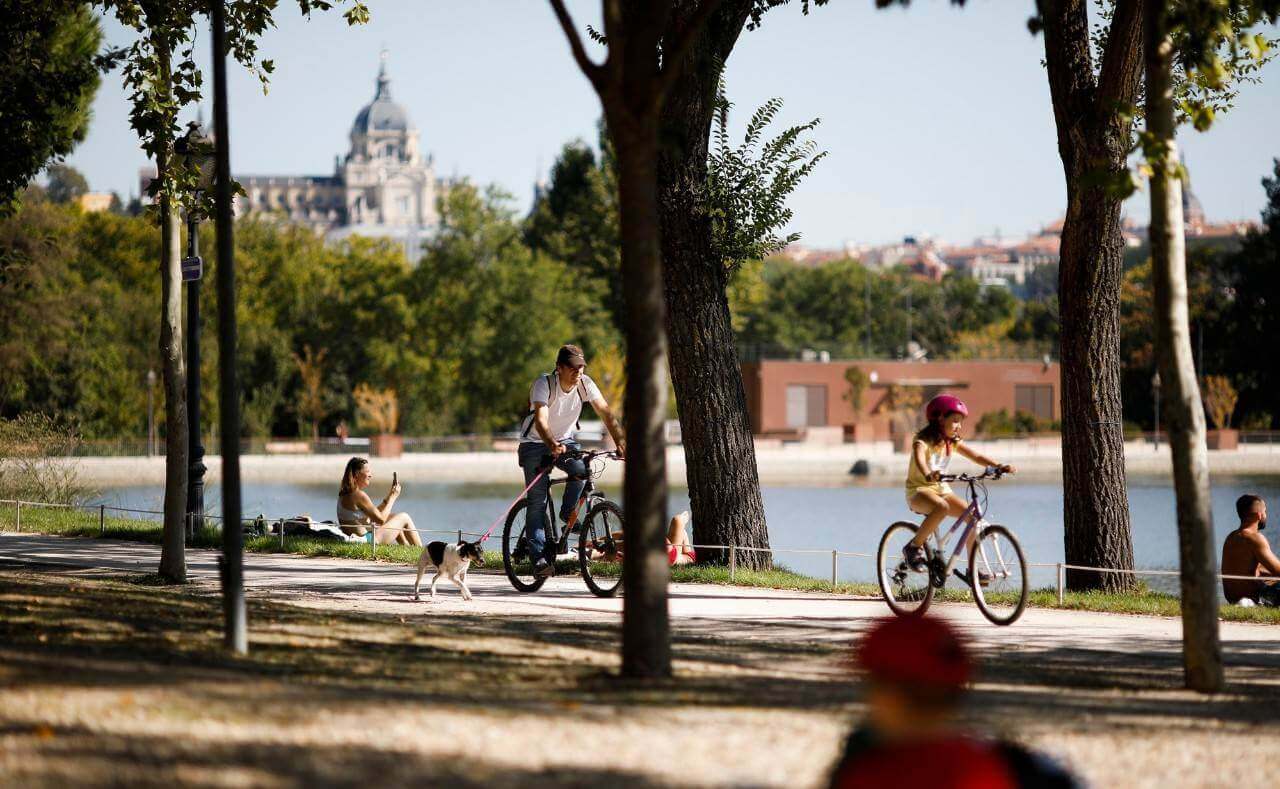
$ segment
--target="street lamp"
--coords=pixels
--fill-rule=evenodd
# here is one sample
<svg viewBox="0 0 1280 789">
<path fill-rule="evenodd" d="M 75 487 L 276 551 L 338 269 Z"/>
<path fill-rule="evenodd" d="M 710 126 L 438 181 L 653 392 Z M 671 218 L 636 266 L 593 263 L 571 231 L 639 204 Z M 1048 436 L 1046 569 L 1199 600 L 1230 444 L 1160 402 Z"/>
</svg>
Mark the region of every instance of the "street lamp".
<svg viewBox="0 0 1280 789">
<path fill-rule="evenodd" d="M 1153 375 L 1151 381 L 1154 398 L 1155 411 L 1154 414 L 1154 443 L 1156 448 L 1159 448 L 1160 438 L 1160 424 L 1161 408 L 1160 404 L 1161 388 L 1161 381 L 1158 369 Z"/>
<path fill-rule="evenodd" d="M 212 141 L 204 135 L 198 121 L 191 121 L 184 136 L 175 141 L 174 149 L 181 162 L 197 173 L 197 187 L 187 214 L 188 249 L 182 264 L 183 279 L 187 282 L 188 307 L 186 324 L 187 378 L 187 403 L 189 439 L 189 477 L 186 507 L 188 539 L 193 537 L 196 529 L 203 525 L 205 464 L 200 425 L 201 380 L 200 327 L 200 299 L 203 262 L 199 254 L 199 227 L 201 197 L 212 189 L 215 168 Z"/>
<path fill-rule="evenodd" d="M 153 393 L 157 375 L 153 369 L 149 369 L 146 376 L 147 384 L 147 452 L 148 457 L 154 456 L 155 452 L 155 432 L 153 402 Z"/>
</svg>

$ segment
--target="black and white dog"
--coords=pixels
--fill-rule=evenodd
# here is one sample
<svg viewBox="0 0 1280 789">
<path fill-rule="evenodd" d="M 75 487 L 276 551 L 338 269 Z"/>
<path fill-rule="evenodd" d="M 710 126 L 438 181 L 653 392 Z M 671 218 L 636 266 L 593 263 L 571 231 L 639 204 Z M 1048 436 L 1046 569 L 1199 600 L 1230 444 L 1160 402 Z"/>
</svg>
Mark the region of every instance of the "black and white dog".
<svg viewBox="0 0 1280 789">
<path fill-rule="evenodd" d="M 417 567 L 417 576 L 414 589 L 414 599 L 419 601 L 419 590 L 422 577 L 429 567 L 436 570 L 436 575 L 432 580 L 430 587 L 430 598 L 435 599 L 436 585 L 441 577 L 446 577 L 457 585 L 461 590 L 463 601 L 470 601 L 473 597 L 465 582 L 467 572 L 472 563 L 479 567 L 484 565 L 483 550 L 479 542 L 459 542 L 455 544 L 441 541 L 432 541 L 423 548 Z"/>
</svg>

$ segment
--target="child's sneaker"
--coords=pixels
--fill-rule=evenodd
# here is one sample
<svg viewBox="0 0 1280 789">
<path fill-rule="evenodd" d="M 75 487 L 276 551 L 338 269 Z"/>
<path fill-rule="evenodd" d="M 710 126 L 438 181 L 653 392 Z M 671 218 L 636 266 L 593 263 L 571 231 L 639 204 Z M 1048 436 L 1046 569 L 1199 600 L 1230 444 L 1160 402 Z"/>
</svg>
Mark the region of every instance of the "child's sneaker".
<svg viewBox="0 0 1280 789">
<path fill-rule="evenodd" d="M 980 586 L 985 586 L 989 585 L 992 579 L 992 575 L 986 571 L 982 570 L 978 570 L 978 582 Z M 954 572 L 955 576 L 967 584 L 970 584 L 970 579 L 968 573 L 958 568 Z"/>
<path fill-rule="evenodd" d="M 910 569 L 917 572 L 921 572 L 927 569 L 927 554 L 923 546 L 918 546 L 908 542 L 903 549 L 903 556 Z"/>
</svg>

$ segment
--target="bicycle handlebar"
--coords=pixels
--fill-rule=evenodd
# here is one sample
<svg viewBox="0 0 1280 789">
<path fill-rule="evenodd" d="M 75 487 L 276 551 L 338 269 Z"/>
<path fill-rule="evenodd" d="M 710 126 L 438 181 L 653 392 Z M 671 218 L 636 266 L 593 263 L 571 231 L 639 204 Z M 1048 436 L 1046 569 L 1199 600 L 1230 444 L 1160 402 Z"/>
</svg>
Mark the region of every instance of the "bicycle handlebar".
<svg viewBox="0 0 1280 789">
<path fill-rule="evenodd" d="M 999 480 L 1007 473 L 1000 467 L 993 466 L 985 468 L 982 474 L 978 475 L 964 474 L 946 474 L 941 476 L 939 481 L 948 482 L 966 482 L 988 480 Z"/>
<path fill-rule="evenodd" d="M 543 457 L 543 463 L 548 466 L 561 459 L 576 459 L 588 463 L 597 458 L 602 457 L 616 460 L 620 460 L 617 450 L 579 450 L 568 449 L 558 456 L 553 456 L 548 452 Z"/>
</svg>

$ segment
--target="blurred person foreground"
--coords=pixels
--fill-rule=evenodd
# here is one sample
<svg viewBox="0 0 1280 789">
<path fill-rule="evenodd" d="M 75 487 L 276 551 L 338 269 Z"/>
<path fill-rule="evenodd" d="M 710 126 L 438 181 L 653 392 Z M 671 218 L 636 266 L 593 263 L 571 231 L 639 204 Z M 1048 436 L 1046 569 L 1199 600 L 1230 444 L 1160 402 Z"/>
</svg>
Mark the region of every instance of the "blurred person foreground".
<svg viewBox="0 0 1280 789">
<path fill-rule="evenodd" d="M 1077 779 L 1048 758 L 1013 742 L 991 740 L 965 730 L 957 719 L 976 671 L 975 659 L 965 641 L 953 626 L 938 618 L 923 616 L 884 618 L 871 627 L 856 648 L 854 666 L 865 674 L 866 718 L 850 733 L 830 780 L 831 789 L 896 786 L 941 789 L 1001 789 L 1019 787 L 1080 787 Z"/>
</svg>

